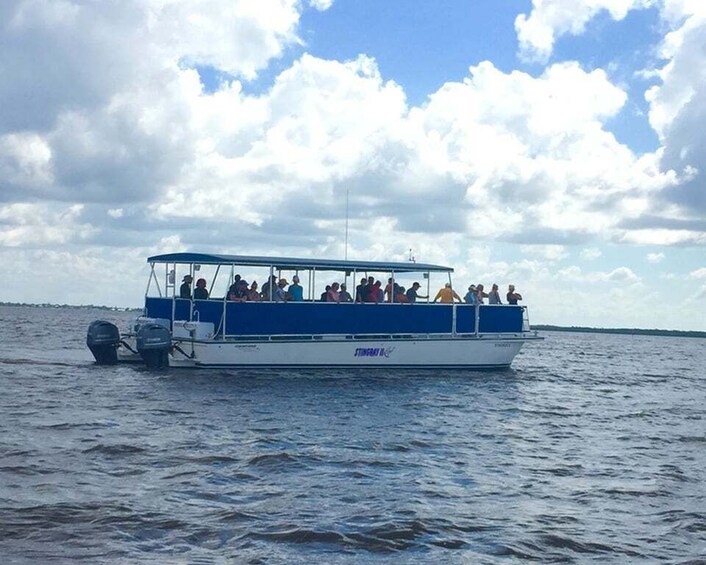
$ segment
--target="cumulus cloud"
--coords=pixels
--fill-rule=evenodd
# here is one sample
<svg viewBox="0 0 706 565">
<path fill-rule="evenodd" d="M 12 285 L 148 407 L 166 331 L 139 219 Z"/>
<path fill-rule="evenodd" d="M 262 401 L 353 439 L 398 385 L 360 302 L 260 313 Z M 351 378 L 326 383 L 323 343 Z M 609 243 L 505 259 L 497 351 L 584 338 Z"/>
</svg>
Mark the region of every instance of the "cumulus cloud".
<svg viewBox="0 0 706 565">
<path fill-rule="evenodd" d="M 652 264 L 656 264 L 661 262 L 663 261 L 665 257 L 664 253 L 649 253 L 646 257 L 647 261 Z"/>
<path fill-rule="evenodd" d="M 584 32 L 587 23 L 601 12 L 607 12 L 613 20 L 622 20 L 631 9 L 648 7 L 656 3 L 656 0 L 532 0 L 532 10 L 529 15 L 521 14 L 515 19 L 515 27 L 517 32 L 521 55 L 530 60 L 546 61 L 551 53 L 556 39 L 566 34 L 578 35 Z"/>
</svg>

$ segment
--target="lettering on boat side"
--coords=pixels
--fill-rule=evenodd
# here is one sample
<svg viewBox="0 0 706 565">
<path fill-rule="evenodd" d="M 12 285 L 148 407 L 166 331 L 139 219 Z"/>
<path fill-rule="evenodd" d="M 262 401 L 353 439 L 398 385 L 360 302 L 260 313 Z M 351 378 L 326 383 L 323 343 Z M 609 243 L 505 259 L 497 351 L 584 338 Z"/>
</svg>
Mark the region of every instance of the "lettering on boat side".
<svg viewBox="0 0 706 565">
<path fill-rule="evenodd" d="M 511 347 L 511 344 L 509 343 L 495 343 L 494 345 L 495 347 L 499 347 L 506 348 Z"/>
<path fill-rule="evenodd" d="M 391 354 L 395 349 L 395 347 L 388 347 L 386 348 L 356 348 L 354 355 L 356 357 L 382 357 L 389 358 Z"/>
</svg>

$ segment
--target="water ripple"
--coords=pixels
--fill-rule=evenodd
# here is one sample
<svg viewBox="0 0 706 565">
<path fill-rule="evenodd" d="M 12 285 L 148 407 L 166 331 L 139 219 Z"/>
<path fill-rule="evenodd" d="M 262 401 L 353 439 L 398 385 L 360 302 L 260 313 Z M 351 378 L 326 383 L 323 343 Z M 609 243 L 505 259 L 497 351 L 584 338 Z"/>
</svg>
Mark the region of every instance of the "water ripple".
<svg viewBox="0 0 706 565">
<path fill-rule="evenodd" d="M 0 307 L 4 349 L 0 362 L 0 550 L 4 562 L 175 563 L 509 563 L 532 560 L 539 563 L 624 562 L 702 563 L 706 550 L 706 428 L 706 381 L 702 367 L 704 340 L 556 333 L 542 344 L 524 349 L 510 371 L 432 373 L 413 371 L 367 374 L 363 371 L 232 371 L 151 373 L 134 367 L 95 367 L 83 345 L 87 324 L 107 312 Z M 114 313 L 114 321 L 125 327 L 130 315 Z"/>
</svg>

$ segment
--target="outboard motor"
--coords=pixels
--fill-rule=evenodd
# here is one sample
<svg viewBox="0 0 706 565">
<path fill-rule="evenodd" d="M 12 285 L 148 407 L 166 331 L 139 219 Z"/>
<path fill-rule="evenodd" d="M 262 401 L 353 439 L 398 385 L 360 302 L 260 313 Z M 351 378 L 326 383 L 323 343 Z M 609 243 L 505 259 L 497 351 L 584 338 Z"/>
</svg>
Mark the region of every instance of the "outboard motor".
<svg viewBox="0 0 706 565">
<path fill-rule="evenodd" d="M 171 336 L 169 330 L 157 323 L 148 323 L 140 327 L 136 336 L 136 343 L 137 349 L 145 363 L 150 368 L 156 369 L 167 368 L 169 365 L 168 355 L 171 348 Z"/>
<path fill-rule="evenodd" d="M 97 320 L 92 322 L 89 326 L 87 334 L 87 345 L 94 356 L 98 365 L 114 365 L 118 363 L 117 352 L 117 348 L 120 341 L 120 335 L 117 326 L 107 321 Z"/>
</svg>

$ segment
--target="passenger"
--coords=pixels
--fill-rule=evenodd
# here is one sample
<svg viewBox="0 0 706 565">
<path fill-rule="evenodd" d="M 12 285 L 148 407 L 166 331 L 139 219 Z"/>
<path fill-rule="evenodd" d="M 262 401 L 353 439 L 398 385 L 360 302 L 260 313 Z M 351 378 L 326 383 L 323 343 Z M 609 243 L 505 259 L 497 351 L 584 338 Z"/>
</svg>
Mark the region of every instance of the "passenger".
<svg viewBox="0 0 706 565">
<path fill-rule="evenodd" d="M 208 299 L 209 295 L 208 291 L 206 288 L 206 280 L 203 278 L 199 278 L 196 283 L 196 287 L 194 291 L 194 299 L 198 299 L 203 300 Z"/>
<path fill-rule="evenodd" d="M 368 289 L 367 286 L 367 279 L 363 276 L 360 283 L 356 288 L 356 293 L 355 302 L 360 303 L 367 302 Z"/>
<path fill-rule="evenodd" d="M 404 287 L 400 286 L 399 285 L 398 290 L 398 291 L 394 298 L 394 302 L 397 303 L 409 303 L 409 301 L 406 295 Z"/>
<path fill-rule="evenodd" d="M 417 282 L 414 282 L 411 288 L 406 291 L 406 296 L 409 303 L 415 303 L 419 297 L 420 298 L 428 299 L 428 296 L 423 296 L 418 294 L 418 291 L 421 285 Z"/>
<path fill-rule="evenodd" d="M 255 281 L 253 281 L 247 295 L 247 301 L 261 301 L 262 299 L 261 295 L 258 291 L 258 283 Z"/>
<path fill-rule="evenodd" d="M 451 283 L 446 283 L 444 287 L 439 290 L 433 301 L 435 303 L 439 301 L 444 304 L 448 304 L 453 303 L 456 299 L 460 304 L 462 301 L 460 297 L 452 288 Z"/>
<path fill-rule="evenodd" d="M 488 303 L 492 305 L 495 304 L 500 305 L 502 304 L 498 290 L 498 284 L 493 284 L 490 292 L 488 295 Z"/>
<path fill-rule="evenodd" d="M 377 302 L 377 299 L 371 299 L 371 292 L 374 293 L 375 280 L 373 276 L 369 276 L 367 280 L 367 293 L 366 302 Z"/>
<path fill-rule="evenodd" d="M 368 302 L 375 303 L 379 303 L 383 301 L 383 294 L 382 283 L 378 279 L 372 286 L 369 291 L 368 298 Z"/>
<path fill-rule="evenodd" d="M 392 277 L 390 277 L 386 286 L 384 290 L 384 294 L 387 302 L 391 302 L 393 296 L 396 297 L 399 293 L 400 286 L 397 283 Z"/>
<path fill-rule="evenodd" d="M 277 284 L 277 278 L 275 275 L 271 275 L 270 279 L 264 283 L 262 287 L 261 294 L 263 300 L 268 301 L 274 300 L 274 293 L 276 292 Z"/>
<path fill-rule="evenodd" d="M 248 299 L 248 285 L 247 281 L 240 279 L 238 282 L 231 286 L 232 291 L 229 291 L 228 298 L 229 301 L 242 302 L 246 302 Z"/>
<path fill-rule="evenodd" d="M 299 284 L 300 282 L 298 275 L 294 275 L 292 280 L 292 284 L 289 286 L 288 291 L 290 296 L 290 300 L 296 302 L 303 301 L 303 287 Z"/>
<path fill-rule="evenodd" d="M 484 298 L 488 298 L 488 294 L 484 292 L 484 288 L 483 284 L 477 284 L 476 287 L 476 295 L 478 304 L 484 304 Z"/>
<path fill-rule="evenodd" d="M 339 303 L 340 301 L 339 283 L 335 282 L 331 285 L 327 295 L 327 302 L 334 302 Z"/>
<path fill-rule="evenodd" d="M 468 304 L 472 305 L 476 305 L 477 303 L 477 299 L 476 288 L 473 284 L 468 287 L 468 291 L 466 295 L 464 297 L 464 301 Z"/>
<path fill-rule="evenodd" d="M 320 297 L 320 301 L 323 302 L 327 302 L 328 300 L 328 294 L 331 289 L 331 285 L 326 285 L 325 290 L 321 295 Z"/>
<path fill-rule="evenodd" d="M 511 284 L 508 288 L 508 292 L 506 296 L 508 304 L 513 305 L 517 305 L 518 300 L 522 300 L 522 296 L 519 293 L 515 292 L 515 286 Z"/>
<path fill-rule="evenodd" d="M 274 298 L 276 302 L 284 302 L 288 301 L 290 297 L 285 288 L 288 284 L 285 278 L 281 278 L 278 283 Z"/>
<path fill-rule="evenodd" d="M 339 295 L 339 301 L 349 303 L 353 301 L 352 296 L 347 291 L 346 284 L 341 284 L 341 289 Z"/>
<path fill-rule="evenodd" d="M 191 284 L 193 280 L 191 275 L 188 274 L 183 277 L 183 282 L 180 288 L 180 298 L 191 299 Z"/>
</svg>

